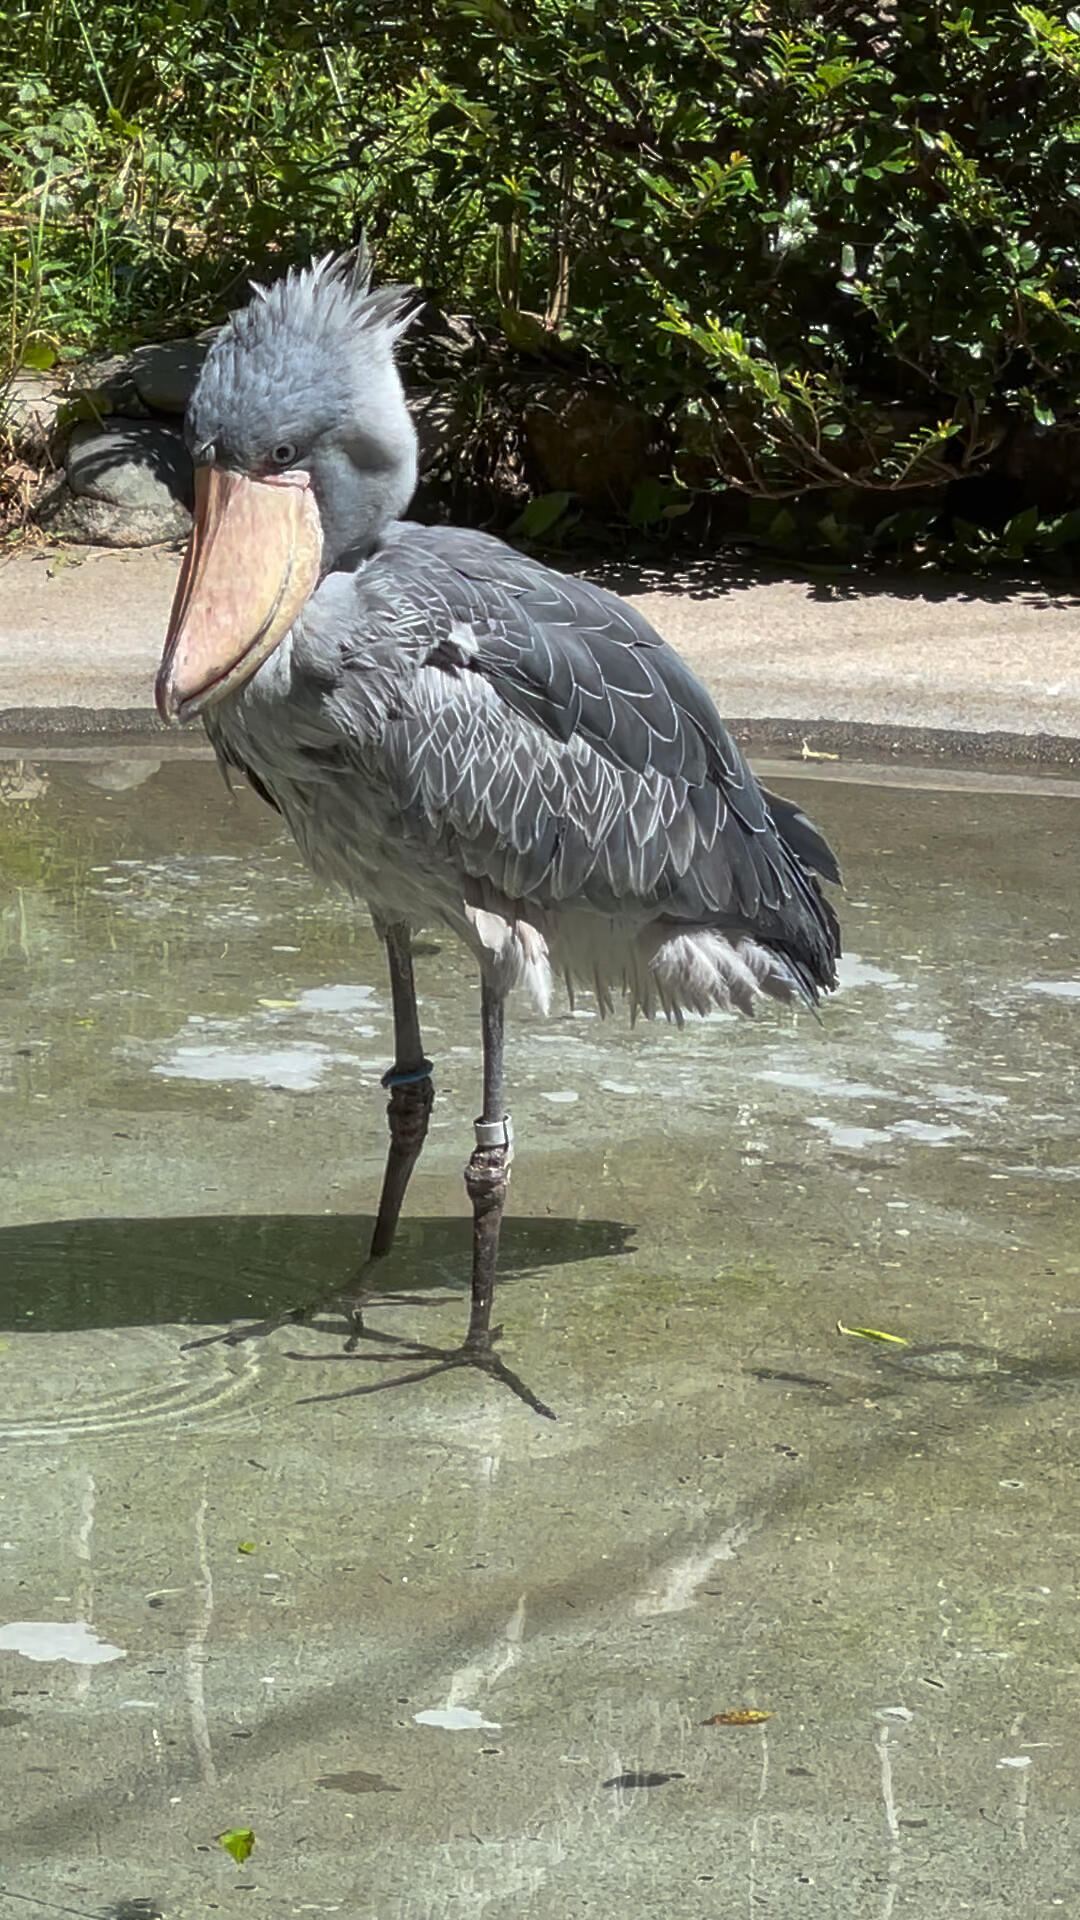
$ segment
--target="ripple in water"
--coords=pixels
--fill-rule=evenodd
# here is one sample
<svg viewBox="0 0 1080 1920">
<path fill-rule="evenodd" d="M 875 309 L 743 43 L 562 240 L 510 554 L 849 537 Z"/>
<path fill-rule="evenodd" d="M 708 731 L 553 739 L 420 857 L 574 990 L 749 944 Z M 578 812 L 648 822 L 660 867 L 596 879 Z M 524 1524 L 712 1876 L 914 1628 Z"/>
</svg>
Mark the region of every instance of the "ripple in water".
<svg viewBox="0 0 1080 1920">
<path fill-rule="evenodd" d="M 39 1372 L 26 1391 L 34 1403 L 0 1423 L 0 1444 L 59 1444 L 89 1438 L 126 1437 L 152 1431 L 238 1432 L 250 1424 L 260 1373 L 259 1353 L 254 1346 L 231 1347 L 215 1346 L 180 1355 L 164 1333 L 134 1347 L 131 1335 L 105 1336 L 109 1351 L 103 1354 L 101 1339 L 82 1335 L 68 1373 L 63 1372 L 62 1355 L 52 1350 L 49 1372 L 56 1384 L 52 1394 Z M 126 1357 L 129 1372 L 153 1364 L 155 1377 L 95 1391 L 88 1376 L 124 1365 Z M 68 1383 L 77 1368 L 79 1388 L 72 1394 Z M 259 1394 L 259 1412 L 266 1412 L 266 1395 Z"/>
</svg>

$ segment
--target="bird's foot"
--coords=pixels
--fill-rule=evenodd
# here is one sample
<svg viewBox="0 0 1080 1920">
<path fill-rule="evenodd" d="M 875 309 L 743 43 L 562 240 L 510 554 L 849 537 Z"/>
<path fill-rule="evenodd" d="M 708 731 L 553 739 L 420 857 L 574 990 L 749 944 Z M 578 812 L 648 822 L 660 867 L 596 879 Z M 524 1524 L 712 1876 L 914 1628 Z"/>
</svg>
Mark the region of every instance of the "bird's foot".
<svg viewBox="0 0 1080 1920">
<path fill-rule="evenodd" d="M 506 1364 L 494 1349 L 504 1329 L 499 1325 L 493 1329 L 471 1329 L 459 1347 L 446 1348 L 401 1337 L 367 1327 L 354 1330 L 341 1353 L 325 1355 L 287 1351 L 287 1357 L 304 1362 L 332 1360 L 380 1364 L 400 1362 L 425 1362 L 408 1372 L 386 1379 L 361 1383 L 340 1392 L 306 1396 L 300 1404 L 312 1404 L 359 1396 L 416 1383 L 468 1365 L 502 1384 L 541 1417 L 554 1420 L 555 1414 L 528 1386 L 515 1371 Z M 379 1343 L 384 1351 L 361 1354 L 355 1350 L 360 1340 Z"/>
<path fill-rule="evenodd" d="M 324 1354 L 286 1350 L 286 1358 L 303 1361 L 342 1360 L 378 1364 L 425 1363 L 395 1377 L 361 1384 L 338 1393 L 310 1396 L 302 1403 L 361 1396 L 388 1388 L 408 1385 L 468 1365 L 505 1385 L 513 1394 L 542 1417 L 554 1420 L 555 1414 L 500 1357 L 494 1349 L 503 1332 L 501 1325 L 491 1329 L 473 1325 L 459 1347 L 445 1347 L 374 1329 L 364 1322 L 364 1308 L 371 1305 L 443 1305 L 459 1297 L 453 1294 L 431 1296 L 364 1288 L 358 1285 L 319 1302 L 292 1308 L 262 1321 L 242 1324 L 184 1343 L 184 1352 L 216 1345 L 235 1347 L 252 1340 L 267 1338 L 284 1327 L 314 1326 L 325 1317 L 340 1315 L 348 1332 L 344 1346 L 338 1353 Z M 373 1343 L 383 1350 L 360 1352 L 361 1343 Z"/>
</svg>

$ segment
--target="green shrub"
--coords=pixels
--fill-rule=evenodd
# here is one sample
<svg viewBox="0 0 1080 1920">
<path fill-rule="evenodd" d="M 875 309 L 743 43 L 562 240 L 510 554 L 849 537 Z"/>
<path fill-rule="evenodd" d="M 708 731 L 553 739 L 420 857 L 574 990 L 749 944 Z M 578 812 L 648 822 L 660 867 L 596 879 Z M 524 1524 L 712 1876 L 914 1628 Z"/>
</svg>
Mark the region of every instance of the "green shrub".
<svg viewBox="0 0 1080 1920">
<path fill-rule="evenodd" d="M 95 0 L 0 4 L 7 63 L 0 85 L 0 156 L 5 192 L 0 258 L 16 311 L 12 337 L 36 353 L 214 318 L 245 269 L 345 240 L 363 224 L 385 272 L 419 279 L 439 298 L 501 324 L 511 344 L 531 353 L 553 346 L 612 371 L 670 426 L 675 478 L 689 489 L 733 488 L 776 507 L 754 511 L 780 545 L 814 494 L 821 543 L 845 550 L 849 526 L 887 524 L 878 545 L 909 541 L 956 477 L 993 468 L 1002 439 L 1020 425 L 1040 430 L 1077 411 L 1080 176 L 1080 18 L 1013 4 L 763 5 L 760 0 L 623 0 L 419 0 L 382 6 L 161 0 L 156 8 Z"/>
</svg>

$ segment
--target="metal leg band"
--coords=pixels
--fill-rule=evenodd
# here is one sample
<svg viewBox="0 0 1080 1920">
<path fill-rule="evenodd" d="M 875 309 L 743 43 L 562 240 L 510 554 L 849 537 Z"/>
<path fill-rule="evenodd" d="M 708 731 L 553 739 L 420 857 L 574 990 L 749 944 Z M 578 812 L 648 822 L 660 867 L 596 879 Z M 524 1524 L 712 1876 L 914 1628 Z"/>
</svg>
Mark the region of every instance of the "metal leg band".
<svg viewBox="0 0 1080 1920">
<path fill-rule="evenodd" d="M 381 1086 L 387 1090 L 414 1084 L 431 1077 L 433 1070 L 433 1064 L 425 1058 L 417 1067 L 405 1069 L 391 1067 L 381 1077 Z"/>
<path fill-rule="evenodd" d="M 509 1150 L 513 1144 L 513 1131 L 511 1118 L 508 1113 L 499 1121 L 486 1121 L 480 1116 L 474 1123 L 477 1148 L 503 1148 Z"/>
</svg>

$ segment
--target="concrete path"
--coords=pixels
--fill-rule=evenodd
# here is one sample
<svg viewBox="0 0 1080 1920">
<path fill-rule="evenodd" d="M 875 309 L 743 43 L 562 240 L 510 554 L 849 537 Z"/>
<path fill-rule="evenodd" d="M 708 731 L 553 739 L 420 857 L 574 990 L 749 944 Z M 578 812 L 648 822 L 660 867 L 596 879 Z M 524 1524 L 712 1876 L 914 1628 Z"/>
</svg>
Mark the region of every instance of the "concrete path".
<svg viewBox="0 0 1080 1920">
<path fill-rule="evenodd" d="M 1080 757 L 1080 599 L 1026 584 L 944 583 L 933 580 L 802 580 L 749 574 L 737 564 L 665 576 L 609 567 L 592 572 L 638 605 L 704 679 L 722 710 L 756 745 L 809 743 L 813 750 L 954 754 L 1072 764 Z M 10 734 L 143 728 L 153 724 L 151 685 L 179 564 L 176 552 L 68 549 L 21 554 L 0 567 L 0 729 Z"/>
</svg>

